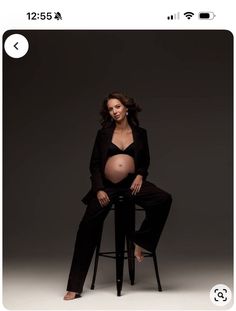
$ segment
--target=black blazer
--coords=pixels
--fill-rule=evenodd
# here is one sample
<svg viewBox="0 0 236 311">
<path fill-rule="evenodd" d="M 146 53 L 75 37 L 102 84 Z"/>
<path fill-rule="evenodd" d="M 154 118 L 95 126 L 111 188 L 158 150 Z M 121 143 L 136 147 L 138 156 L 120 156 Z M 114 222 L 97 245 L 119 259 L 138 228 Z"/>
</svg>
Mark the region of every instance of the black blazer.
<svg viewBox="0 0 236 311">
<path fill-rule="evenodd" d="M 107 159 L 107 152 L 112 139 L 113 134 L 115 127 L 114 121 L 113 124 L 109 127 L 98 130 L 93 149 L 90 162 L 90 168 L 92 188 L 90 190 L 82 200 L 83 203 L 87 204 L 90 197 L 98 191 L 104 189 L 104 172 L 105 166 Z M 132 130 L 133 134 L 135 153 L 134 161 L 135 165 L 135 174 L 139 174 L 143 176 L 144 180 L 145 180 L 148 174 L 148 169 L 150 162 L 150 157 L 146 130 L 142 128 L 137 126 L 131 125 Z"/>
</svg>

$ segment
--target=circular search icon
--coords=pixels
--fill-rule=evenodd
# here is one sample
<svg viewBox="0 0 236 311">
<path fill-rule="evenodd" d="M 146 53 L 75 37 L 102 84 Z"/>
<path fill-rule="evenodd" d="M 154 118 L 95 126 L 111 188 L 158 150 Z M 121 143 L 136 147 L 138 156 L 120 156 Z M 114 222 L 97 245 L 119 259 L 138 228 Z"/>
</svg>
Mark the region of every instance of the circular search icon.
<svg viewBox="0 0 236 311">
<path fill-rule="evenodd" d="M 213 304 L 217 305 L 218 306 L 222 306 L 226 305 L 231 301 L 232 295 L 230 288 L 227 285 L 223 284 L 218 284 L 213 287 L 212 288 L 210 292 L 210 298 Z"/>
</svg>

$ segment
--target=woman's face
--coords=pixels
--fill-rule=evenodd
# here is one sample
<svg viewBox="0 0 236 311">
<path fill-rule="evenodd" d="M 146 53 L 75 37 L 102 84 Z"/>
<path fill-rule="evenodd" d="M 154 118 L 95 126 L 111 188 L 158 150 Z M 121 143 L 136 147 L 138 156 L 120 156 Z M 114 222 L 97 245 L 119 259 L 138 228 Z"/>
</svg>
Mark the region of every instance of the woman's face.
<svg viewBox="0 0 236 311">
<path fill-rule="evenodd" d="M 115 121 L 120 122 L 126 118 L 126 112 L 129 110 L 117 99 L 109 99 L 107 103 L 108 111 L 111 116 Z"/>
</svg>

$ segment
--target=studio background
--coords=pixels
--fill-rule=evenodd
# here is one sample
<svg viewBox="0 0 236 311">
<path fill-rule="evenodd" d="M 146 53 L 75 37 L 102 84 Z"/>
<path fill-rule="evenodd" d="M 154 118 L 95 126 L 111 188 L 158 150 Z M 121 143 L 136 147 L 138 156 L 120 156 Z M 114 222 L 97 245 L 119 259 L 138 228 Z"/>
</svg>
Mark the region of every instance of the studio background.
<svg viewBox="0 0 236 311">
<path fill-rule="evenodd" d="M 172 208 L 157 249 L 159 268 L 163 287 L 166 292 L 190 288 L 193 293 L 201 288 L 207 296 L 211 287 L 218 283 L 224 283 L 233 288 L 233 178 L 232 174 L 233 136 L 233 102 L 232 93 L 233 71 L 233 38 L 231 33 L 226 31 L 153 31 L 132 30 L 31 31 L 6 31 L 3 41 L 11 34 L 20 33 L 29 40 L 29 51 L 23 58 L 14 59 L 3 53 L 4 72 L 3 117 L 4 198 L 3 202 L 4 232 L 3 265 L 4 271 L 4 305 L 9 308 L 54 308 L 56 303 L 49 305 L 53 295 L 60 299 L 65 290 L 78 226 L 86 207 L 81 200 L 90 187 L 89 161 L 100 119 L 99 112 L 102 100 L 110 91 L 121 91 L 134 98 L 143 110 L 139 115 L 140 125 L 147 129 L 151 159 L 148 180 L 172 194 L 173 199 Z M 27 306 L 21 296 L 12 299 L 13 292 L 18 290 L 18 283 L 32 289 L 38 281 L 38 274 L 45 275 L 41 290 L 45 291 L 46 277 L 54 292 L 48 301 L 30 300 Z M 109 284 L 115 292 L 115 262 L 100 258 L 98 270 L 97 287 Z M 146 259 L 142 266 L 137 267 L 136 278 L 146 286 L 151 281 L 150 290 L 155 286 L 153 263 Z M 103 248 L 113 248 L 113 216 L 110 212 L 106 221 Z M 189 300 L 182 303 L 181 307 L 199 307 L 203 301 Z M 89 293 L 90 280 L 89 275 L 84 288 Z M 139 214 L 137 223 L 143 218 Z M 211 309 L 210 303 L 204 307 Z"/>
</svg>

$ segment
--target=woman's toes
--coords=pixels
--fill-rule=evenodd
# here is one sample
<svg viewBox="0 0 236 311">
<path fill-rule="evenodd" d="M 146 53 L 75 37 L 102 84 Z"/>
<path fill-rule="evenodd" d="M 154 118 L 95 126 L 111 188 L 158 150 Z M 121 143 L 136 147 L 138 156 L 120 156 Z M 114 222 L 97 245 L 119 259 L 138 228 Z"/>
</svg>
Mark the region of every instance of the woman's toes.
<svg viewBox="0 0 236 311">
<path fill-rule="evenodd" d="M 142 262 L 144 258 L 144 256 L 142 254 L 142 248 L 139 246 L 135 244 L 135 247 L 134 256 L 137 258 L 138 262 Z"/>
<path fill-rule="evenodd" d="M 144 258 L 143 256 L 136 256 L 136 257 L 138 261 L 138 262 L 142 262 Z"/>
<path fill-rule="evenodd" d="M 68 293 L 64 296 L 64 300 L 71 300 L 75 298 L 76 294 L 76 292 L 66 292 Z"/>
</svg>

